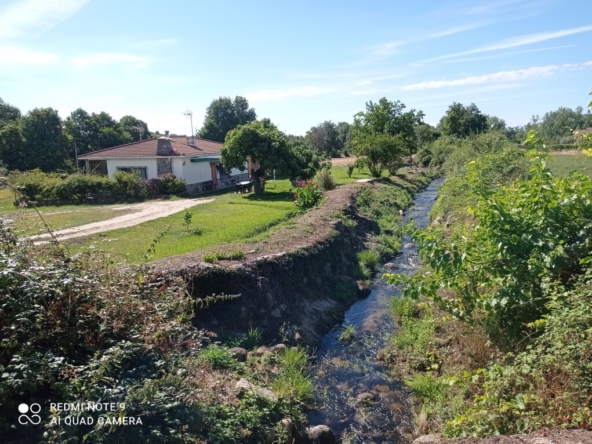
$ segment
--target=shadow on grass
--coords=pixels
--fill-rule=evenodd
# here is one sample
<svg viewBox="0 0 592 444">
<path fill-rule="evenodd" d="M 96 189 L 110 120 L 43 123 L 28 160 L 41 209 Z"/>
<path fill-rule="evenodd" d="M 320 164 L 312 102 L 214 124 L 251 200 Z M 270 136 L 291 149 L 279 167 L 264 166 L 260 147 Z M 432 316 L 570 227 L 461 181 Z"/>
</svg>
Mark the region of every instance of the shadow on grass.
<svg viewBox="0 0 592 444">
<path fill-rule="evenodd" d="M 270 202 L 279 201 L 285 202 L 294 200 L 294 194 L 289 191 L 284 191 L 282 192 L 268 192 L 261 195 L 249 194 L 246 198 L 246 200 L 251 201 L 272 201 Z"/>
</svg>

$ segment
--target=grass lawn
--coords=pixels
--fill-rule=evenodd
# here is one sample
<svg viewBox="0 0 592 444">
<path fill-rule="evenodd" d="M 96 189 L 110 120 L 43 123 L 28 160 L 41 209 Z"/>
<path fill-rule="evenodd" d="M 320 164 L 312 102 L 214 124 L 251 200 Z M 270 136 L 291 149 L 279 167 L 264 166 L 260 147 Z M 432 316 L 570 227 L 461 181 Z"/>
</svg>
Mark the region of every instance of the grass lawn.
<svg viewBox="0 0 592 444">
<path fill-rule="evenodd" d="M 372 176 L 366 167 L 361 173 L 356 167 L 354 170 L 351 177 L 348 177 L 348 170 L 347 166 L 333 166 L 330 171 L 338 186 L 350 183 L 360 179 L 367 179 L 372 178 Z M 389 176 L 388 171 L 384 171 L 382 175 L 386 177 Z"/>
<path fill-rule="evenodd" d="M 554 154 L 552 161 L 550 161 L 548 165 L 555 175 L 564 177 L 568 176 L 570 172 L 577 171 L 588 176 L 592 176 L 592 157 L 589 157 L 583 154 Z"/>
<path fill-rule="evenodd" d="M 258 197 L 253 194 L 236 194 L 231 191 L 222 191 L 201 195 L 199 197 L 215 197 L 215 201 L 189 209 L 193 216 L 188 231 L 184 223 L 184 211 L 132 227 L 110 231 L 83 238 L 74 239 L 65 242 L 71 252 L 82 251 L 89 247 L 111 254 L 116 261 L 127 261 L 137 263 L 143 261 L 152 241 L 160 237 L 154 252 L 149 255 L 150 260 L 189 252 L 227 243 L 248 240 L 264 232 L 270 227 L 280 223 L 295 213 L 292 185 L 287 179 L 267 182 L 265 195 Z"/>
</svg>

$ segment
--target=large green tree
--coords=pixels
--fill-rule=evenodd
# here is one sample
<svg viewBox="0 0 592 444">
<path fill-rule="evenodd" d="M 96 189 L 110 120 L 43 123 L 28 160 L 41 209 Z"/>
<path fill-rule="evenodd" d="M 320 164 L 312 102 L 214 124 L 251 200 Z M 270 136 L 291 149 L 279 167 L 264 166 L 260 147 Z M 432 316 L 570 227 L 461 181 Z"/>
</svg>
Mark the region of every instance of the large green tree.
<svg viewBox="0 0 592 444">
<path fill-rule="evenodd" d="M 18 120 L 21 116 L 20 110 L 16 107 L 4 102 L 2 98 L 0 98 L 0 130 L 7 124 L 13 121 Z"/>
<path fill-rule="evenodd" d="M 119 126 L 121 131 L 131 135 L 133 141 L 137 141 L 145 139 L 152 137 L 147 124 L 147 123 L 131 115 L 127 115 L 122 117 L 119 121 Z"/>
<path fill-rule="evenodd" d="M 224 142 L 228 132 L 237 127 L 255 121 L 257 117 L 254 109 L 249 107 L 248 100 L 241 96 L 236 96 L 233 101 L 230 97 L 220 97 L 212 101 L 207 109 L 203 126 L 197 133 L 198 137 L 220 142 Z"/>
<path fill-rule="evenodd" d="M 249 158 L 255 167 L 251 172 L 255 187 L 255 194 L 261 195 L 264 191 L 265 183 L 264 179 L 268 170 L 275 169 L 278 173 L 288 175 L 292 178 L 301 177 L 308 178 L 313 176 L 320 167 L 319 157 L 301 145 L 291 145 L 285 135 L 267 118 L 261 121 L 257 121 L 237 127 L 228 133 L 221 151 L 221 158 L 224 168 L 229 171 L 234 168 L 244 171 L 246 162 Z"/>
<path fill-rule="evenodd" d="M 24 169 L 30 169 L 39 168 L 46 172 L 54 171 L 66 167 L 72 164 L 74 160 L 71 155 L 70 148 L 67 137 L 64 133 L 61 120 L 57 111 L 51 108 L 36 108 L 20 119 L 22 136 L 24 140 L 23 165 Z"/>
<path fill-rule="evenodd" d="M 78 110 L 73 111 L 64 123 L 65 132 L 71 142 L 76 144 L 77 154 L 82 154 L 100 149 L 107 148 L 131 142 L 135 140 L 139 140 L 139 131 L 133 128 L 136 126 L 142 127 L 146 132 L 144 136 L 148 133 L 147 125 L 142 121 L 131 116 L 126 116 L 119 122 L 106 112 L 94 113 L 90 114 L 81 108 L 76 109 Z M 134 131 L 129 133 L 128 129 Z"/>
<path fill-rule="evenodd" d="M 352 130 L 352 144 L 355 154 L 359 156 L 365 161 L 373 176 L 379 177 L 384 169 L 391 171 L 396 171 L 396 166 L 401 164 L 401 160 L 403 156 L 412 154 L 416 151 L 418 142 L 416 131 L 417 126 L 421 124 L 424 114 L 420 111 L 412 110 L 404 112 L 406 106 L 399 101 L 392 102 L 383 97 L 378 103 L 368 102 L 366 106 L 366 111 L 357 113 L 354 117 L 354 122 Z"/>
<path fill-rule="evenodd" d="M 460 103 L 454 102 L 448 109 L 446 113 L 440 121 L 438 128 L 443 134 L 462 138 L 474 134 L 482 133 L 488 131 L 488 120 L 486 115 L 482 114 L 478 107 L 473 103 L 467 107 Z"/>
<path fill-rule="evenodd" d="M 331 157 L 339 157 L 343 147 L 337 129 L 337 125 L 330 121 L 326 121 L 324 122 L 312 127 L 305 135 L 305 142 L 308 147 L 318 152 Z"/>
<path fill-rule="evenodd" d="M 10 170 L 24 170 L 28 167 L 26 166 L 24 152 L 25 150 L 20 119 L 8 123 L 0 129 L 0 158 L 3 166 Z"/>
</svg>

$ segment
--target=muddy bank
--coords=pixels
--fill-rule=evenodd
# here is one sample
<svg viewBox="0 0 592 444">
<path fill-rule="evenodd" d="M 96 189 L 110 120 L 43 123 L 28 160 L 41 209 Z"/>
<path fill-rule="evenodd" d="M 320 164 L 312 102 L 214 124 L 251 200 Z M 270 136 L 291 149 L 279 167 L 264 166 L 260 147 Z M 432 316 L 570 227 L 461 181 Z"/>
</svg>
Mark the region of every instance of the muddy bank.
<svg viewBox="0 0 592 444">
<path fill-rule="evenodd" d="M 309 212 L 276 230 L 265 239 L 256 242 L 230 245 L 215 250 L 243 251 L 246 257 L 239 261 L 221 261 L 216 265 L 203 262 L 201 258 L 207 251 L 200 251 L 155 261 L 151 264 L 165 273 L 181 274 L 188 283 L 189 290 L 196 299 L 202 299 L 212 294 L 241 295 L 236 299 L 218 302 L 197 310 L 196 325 L 223 335 L 245 331 L 251 326 L 260 328 L 266 341 L 284 340 L 301 341 L 311 345 L 318 344 L 322 335 L 342 319 L 344 311 L 357 299 L 368 294 L 365 284 L 357 280 L 360 269 L 355 254 L 364 249 L 370 235 L 379 231 L 376 222 L 359 214 L 354 201 L 362 187 L 378 186 L 372 182 L 349 184 L 326 193 L 326 202 L 322 207 Z M 393 181 L 413 194 L 427 183 L 425 172 L 417 170 Z"/>
</svg>

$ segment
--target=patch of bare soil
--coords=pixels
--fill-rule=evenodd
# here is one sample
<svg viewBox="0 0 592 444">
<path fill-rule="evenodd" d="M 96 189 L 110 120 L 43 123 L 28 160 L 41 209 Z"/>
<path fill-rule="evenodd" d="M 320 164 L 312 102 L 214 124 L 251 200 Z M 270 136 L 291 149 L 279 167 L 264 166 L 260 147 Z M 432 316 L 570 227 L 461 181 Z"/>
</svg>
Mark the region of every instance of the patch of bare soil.
<svg viewBox="0 0 592 444">
<path fill-rule="evenodd" d="M 115 210 L 127 210 L 132 212 L 130 213 L 105 220 L 56 231 L 52 234 L 59 240 L 63 240 L 90 235 L 102 232 L 139 225 L 144 222 L 168 216 L 193 206 L 210 202 L 215 199 L 182 199 L 167 201 L 161 200 L 144 202 L 135 204 L 119 205 L 112 207 Z M 52 237 L 50 233 L 43 234 L 30 237 L 36 244 L 46 242 Z"/>
<path fill-rule="evenodd" d="M 353 156 L 352 157 L 332 158 L 331 161 L 333 166 L 346 166 L 354 163 L 357 159 L 357 157 Z"/>
</svg>

